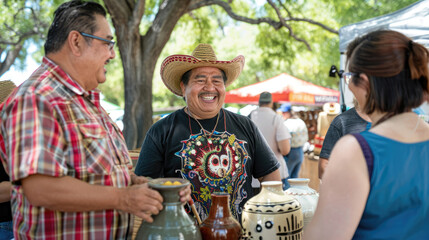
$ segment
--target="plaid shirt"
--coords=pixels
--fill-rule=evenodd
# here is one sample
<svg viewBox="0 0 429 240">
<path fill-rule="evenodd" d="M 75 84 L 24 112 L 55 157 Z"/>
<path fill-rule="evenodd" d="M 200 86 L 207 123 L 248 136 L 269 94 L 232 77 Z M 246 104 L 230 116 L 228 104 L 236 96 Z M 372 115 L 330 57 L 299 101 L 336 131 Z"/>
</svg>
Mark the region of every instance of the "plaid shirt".
<svg viewBox="0 0 429 240">
<path fill-rule="evenodd" d="M 0 107 L 0 157 L 6 166 L 13 185 L 12 190 L 12 208 L 15 239 L 124 239 L 131 236 L 133 219 L 131 215 L 122 211 L 111 210 L 84 212 L 59 212 L 40 207 L 33 206 L 24 195 L 20 180 L 34 174 L 40 174 L 57 177 L 70 176 L 91 184 L 123 188 L 131 184 L 131 180 L 128 167 L 131 163 L 123 136 L 120 131 L 99 104 L 99 94 L 97 90 L 87 92 L 67 75 L 61 68 L 45 57 L 42 64 Z"/>
</svg>

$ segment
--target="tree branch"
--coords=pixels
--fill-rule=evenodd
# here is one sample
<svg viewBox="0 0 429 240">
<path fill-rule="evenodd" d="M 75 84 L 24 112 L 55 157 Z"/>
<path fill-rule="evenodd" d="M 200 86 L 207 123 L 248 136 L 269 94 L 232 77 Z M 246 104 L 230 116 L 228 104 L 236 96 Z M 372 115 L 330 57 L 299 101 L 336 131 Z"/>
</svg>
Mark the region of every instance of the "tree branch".
<svg viewBox="0 0 429 240">
<path fill-rule="evenodd" d="M 282 7 L 288 14 L 289 17 L 288 20 L 295 21 L 301 21 L 308 22 L 308 23 L 316 25 L 330 32 L 338 35 L 339 34 L 338 30 L 336 30 L 327 26 L 327 25 L 321 23 L 313 20 L 312 19 L 302 18 L 297 18 L 293 17 L 291 13 L 281 1 L 282 0 L 278 0 L 279 3 Z"/>
<path fill-rule="evenodd" d="M 145 11 L 145 0 L 137 0 L 137 1 L 132 14 L 132 19 L 130 23 L 131 30 L 132 29 L 139 29 L 139 26 L 141 22 L 141 20 Z"/>
<path fill-rule="evenodd" d="M 29 31 L 31 32 L 21 33 L 19 36 L 18 40 L 16 41 L 10 41 L 4 40 L 0 40 L 0 44 L 10 45 L 15 46 L 19 45 L 19 44 L 29 37 L 33 35 L 38 34 L 38 32 L 33 31 Z"/>
<path fill-rule="evenodd" d="M 43 39 L 45 36 L 45 29 L 49 28 L 50 23 L 41 21 L 41 20 L 37 15 L 33 8 L 30 8 L 30 9 L 32 13 L 32 17 L 34 22 L 33 27 L 34 31 Z"/>
<path fill-rule="evenodd" d="M 8 51 L 6 56 L 3 62 L 0 62 L 0 76 L 4 74 L 7 70 L 8 71 L 11 66 L 14 62 L 15 60 L 18 56 L 23 46 L 23 43 L 14 47 L 12 50 Z"/>
<path fill-rule="evenodd" d="M 254 24 L 254 25 L 262 23 L 266 23 L 272 26 L 276 30 L 277 30 L 283 26 L 280 23 L 273 20 L 269 18 L 260 18 L 254 19 L 238 15 L 234 13 L 232 9 L 228 3 L 220 0 L 201 0 L 203 1 L 196 2 L 188 7 L 187 11 L 192 11 L 205 6 L 213 5 L 217 5 L 223 8 L 230 17 L 238 21 L 245 22 L 250 24 Z"/>
<path fill-rule="evenodd" d="M 232 9 L 229 3 L 219 0 L 202 0 L 198 1 L 194 0 L 188 8 L 188 12 L 207 6 L 212 5 L 217 5 L 223 8 L 226 13 L 233 19 L 239 21 L 255 25 L 263 23 L 269 24 L 271 26 L 276 30 L 277 30 L 283 27 L 287 28 L 289 31 L 289 35 L 298 41 L 302 42 L 306 45 L 309 50 L 311 50 L 309 43 L 305 40 L 295 35 L 293 30 L 291 26 L 286 22 L 306 22 L 311 24 L 316 25 L 326 30 L 335 34 L 339 34 L 338 31 L 323 24 L 314 20 L 305 18 L 297 18 L 293 17 L 291 13 L 281 1 L 279 2 L 283 9 L 287 12 L 288 16 L 287 18 L 282 16 L 280 10 L 271 0 L 266 0 L 275 11 L 280 21 L 276 21 L 272 19 L 267 17 L 261 18 L 250 18 L 236 14 Z"/>
<path fill-rule="evenodd" d="M 299 37 L 294 34 L 293 30 L 290 25 L 287 24 L 285 20 L 282 16 L 279 9 L 277 7 L 271 0 L 267 0 L 269 4 L 273 7 L 276 12 L 277 15 L 279 19 L 281 24 L 289 30 L 289 35 L 295 39 L 296 40 L 300 42 L 302 42 L 306 45 L 307 49 L 311 51 L 312 50 L 311 47 L 307 41 Z"/>
<path fill-rule="evenodd" d="M 165 1 L 160 5 L 158 13 L 156 15 L 151 27 L 147 32 L 145 38 L 145 42 L 151 42 L 155 45 L 149 47 L 147 50 L 152 53 L 147 55 L 152 57 L 159 56 L 162 50 L 161 46 L 164 46 L 170 37 L 173 30 L 180 18 L 187 12 L 187 8 L 190 3 L 190 0 L 168 0 L 170 1 Z"/>
<path fill-rule="evenodd" d="M 126 0 L 104 0 L 105 5 L 110 15 L 113 22 L 113 24 L 116 30 L 120 29 L 124 29 L 116 26 L 121 26 L 126 28 L 128 32 L 128 28 L 132 27 L 132 24 L 129 23 L 132 18 L 133 14 L 133 10 L 135 6 L 135 2 L 134 1 Z"/>
<path fill-rule="evenodd" d="M 319 22 L 315 21 L 311 19 L 303 18 L 291 18 L 287 20 L 294 21 L 299 21 L 311 23 L 311 24 L 316 25 L 330 32 L 338 35 L 339 34 L 338 30 L 336 30 L 325 25 Z"/>
<path fill-rule="evenodd" d="M 287 13 L 289 17 L 292 17 L 292 14 L 291 13 L 281 1 L 282 0 L 278 0 L 279 5 L 283 6 L 282 7 Z"/>
</svg>

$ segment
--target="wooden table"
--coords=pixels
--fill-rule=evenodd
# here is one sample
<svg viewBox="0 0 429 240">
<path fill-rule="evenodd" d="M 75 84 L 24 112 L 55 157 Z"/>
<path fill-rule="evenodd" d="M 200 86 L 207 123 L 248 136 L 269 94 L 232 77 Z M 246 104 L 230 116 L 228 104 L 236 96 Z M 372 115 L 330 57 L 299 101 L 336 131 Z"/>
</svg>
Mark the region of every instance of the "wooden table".
<svg viewBox="0 0 429 240">
<path fill-rule="evenodd" d="M 304 159 L 299 173 L 299 177 L 302 178 L 306 178 L 310 179 L 309 186 L 318 192 L 319 192 L 320 182 L 319 178 L 318 177 L 318 164 L 319 160 L 318 156 L 308 155 L 310 154 L 304 154 Z"/>
</svg>

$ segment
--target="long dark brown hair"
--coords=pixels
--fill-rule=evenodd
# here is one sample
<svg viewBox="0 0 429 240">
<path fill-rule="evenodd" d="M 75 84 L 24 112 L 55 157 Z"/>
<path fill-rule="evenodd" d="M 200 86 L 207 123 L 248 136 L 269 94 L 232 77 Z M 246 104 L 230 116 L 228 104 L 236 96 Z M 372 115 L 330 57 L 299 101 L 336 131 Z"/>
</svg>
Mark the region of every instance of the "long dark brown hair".
<svg viewBox="0 0 429 240">
<path fill-rule="evenodd" d="M 401 113 L 410 111 L 422 104 L 425 94 L 429 94 L 429 74 L 428 70 L 429 56 L 428 50 L 422 45 L 412 40 L 399 32 L 388 30 L 378 30 L 357 38 L 349 44 L 347 51 L 347 62 L 349 71 L 360 74 L 363 73 L 367 75 L 369 79 L 369 84 L 367 87 L 359 76 L 352 77 L 353 84 L 365 87 L 368 91 L 366 102 L 362 107 L 362 111 L 368 114 L 378 111 L 386 113 L 375 125 L 380 123 L 393 116 Z"/>
</svg>

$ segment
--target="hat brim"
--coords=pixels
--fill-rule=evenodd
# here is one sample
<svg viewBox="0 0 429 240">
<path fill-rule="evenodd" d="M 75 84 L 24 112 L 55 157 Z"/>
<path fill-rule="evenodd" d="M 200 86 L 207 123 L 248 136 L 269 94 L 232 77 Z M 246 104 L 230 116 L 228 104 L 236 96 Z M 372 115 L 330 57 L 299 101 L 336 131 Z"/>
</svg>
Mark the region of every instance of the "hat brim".
<svg viewBox="0 0 429 240">
<path fill-rule="evenodd" d="M 9 80 L 4 80 L 6 81 L 0 81 L 0 103 L 2 103 L 11 93 L 16 87 L 16 86 L 13 82 Z"/>
<path fill-rule="evenodd" d="M 328 114 L 330 114 L 335 115 L 340 113 L 340 105 L 338 103 L 334 103 L 334 107 L 332 109 L 329 105 L 329 103 L 325 103 L 323 106 L 323 111 L 327 113 Z"/>
<path fill-rule="evenodd" d="M 228 80 L 225 83 L 225 87 L 229 86 L 233 81 L 237 79 L 241 72 L 244 66 L 244 56 L 240 55 L 232 60 L 230 61 L 213 61 L 201 60 L 189 55 L 171 55 L 164 60 L 161 65 L 161 76 L 162 80 L 168 89 L 175 94 L 179 96 L 183 95 L 181 90 L 180 83 L 183 74 L 192 69 L 199 67 L 215 67 L 220 69 L 224 71 Z"/>
</svg>

